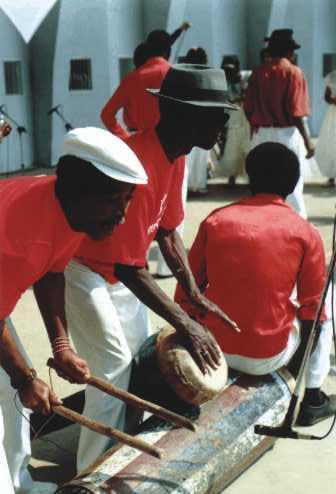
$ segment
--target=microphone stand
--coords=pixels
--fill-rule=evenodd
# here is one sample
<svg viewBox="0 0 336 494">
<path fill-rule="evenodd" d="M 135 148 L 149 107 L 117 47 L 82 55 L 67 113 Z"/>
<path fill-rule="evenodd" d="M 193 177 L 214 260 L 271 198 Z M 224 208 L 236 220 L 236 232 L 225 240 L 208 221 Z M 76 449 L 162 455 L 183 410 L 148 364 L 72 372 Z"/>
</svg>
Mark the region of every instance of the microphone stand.
<svg viewBox="0 0 336 494">
<path fill-rule="evenodd" d="M 5 109 L 5 105 L 1 105 L 0 108 L 0 112 L 11 122 L 15 125 L 19 136 L 20 155 L 21 163 L 21 169 L 25 168 L 24 162 L 23 143 L 22 135 L 23 133 L 27 133 L 27 131 L 25 127 L 20 125 L 16 120 L 9 115 Z"/>
<path fill-rule="evenodd" d="M 74 128 L 66 119 L 63 114 L 59 109 L 62 106 L 60 105 L 53 110 L 53 113 L 56 113 L 60 119 L 61 119 L 64 124 L 65 129 L 67 132 L 73 129 Z"/>
<path fill-rule="evenodd" d="M 296 382 L 295 388 L 291 399 L 282 425 L 278 427 L 271 427 L 260 425 L 255 425 L 254 432 L 257 434 L 274 437 L 298 439 L 319 440 L 322 439 L 317 436 L 306 434 L 302 434 L 295 431 L 292 428 L 296 420 L 300 404 L 300 393 L 309 361 L 315 338 L 319 335 L 320 329 L 320 324 L 319 322 L 327 294 L 330 283 L 333 277 L 336 260 L 336 249 L 334 248 L 328 270 L 326 282 L 320 299 L 319 304 L 311 332 L 307 344 Z"/>
</svg>

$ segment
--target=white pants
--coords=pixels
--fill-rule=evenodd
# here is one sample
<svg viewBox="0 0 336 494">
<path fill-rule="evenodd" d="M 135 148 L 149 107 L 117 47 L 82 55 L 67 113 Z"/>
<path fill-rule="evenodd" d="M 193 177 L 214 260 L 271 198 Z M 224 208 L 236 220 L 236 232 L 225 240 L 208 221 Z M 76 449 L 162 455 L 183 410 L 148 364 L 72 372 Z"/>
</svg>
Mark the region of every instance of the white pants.
<svg viewBox="0 0 336 494">
<path fill-rule="evenodd" d="M 172 274 L 170 269 L 167 265 L 163 256 L 158 246 L 157 252 L 158 252 L 157 256 L 158 260 L 157 265 L 157 274 L 161 276 L 168 276 Z M 182 200 L 184 212 L 185 212 L 186 208 L 187 195 L 188 187 L 188 159 L 187 157 L 182 188 Z M 182 238 L 183 237 L 184 225 L 184 219 L 176 229 Z"/>
<path fill-rule="evenodd" d="M 130 378 L 132 358 L 137 354 L 141 345 L 151 333 L 151 329 L 147 309 L 123 283 L 109 284 L 102 277 L 85 266 L 76 262 L 72 261 L 65 270 L 66 284 L 66 314 L 69 331 L 79 355 L 86 360 L 93 374 L 123 389 L 128 389 Z M 125 423 L 125 403 L 92 387 L 88 386 L 85 393 L 85 403 L 84 414 L 90 418 L 123 431 Z M 77 460 L 78 471 L 85 468 L 110 447 L 112 443 L 110 439 L 82 427 L 80 437 Z"/>
<path fill-rule="evenodd" d="M 24 494 L 29 493 L 33 486 L 33 482 L 27 467 L 29 463 L 31 453 L 29 417 L 31 411 L 23 407 L 23 406 L 18 396 L 16 402 L 17 410 L 14 404 L 14 399 L 16 391 L 11 387 L 9 377 L 5 371 L 0 366 L 0 480 L 0 488 L 1 493 L 12 493 L 14 487 L 16 494 Z M 6 322 L 15 341 L 19 349 L 29 366 L 31 366 L 30 361 L 16 333 L 13 325 L 9 319 Z M 6 491 L 3 487 L 3 483 L 8 486 Z M 10 475 L 11 482 L 7 481 Z M 20 414 L 24 414 L 27 420 Z"/>
<path fill-rule="evenodd" d="M 248 374 L 257 375 L 264 375 L 270 373 L 279 369 L 288 363 L 294 354 L 300 342 L 300 336 L 298 328 L 295 326 L 289 336 L 287 347 L 279 354 L 273 357 L 265 359 L 243 357 L 238 355 L 224 354 L 227 362 L 228 366 L 234 369 Z M 308 366 L 305 378 L 305 382 L 306 388 L 320 388 L 328 374 L 330 369 L 330 353 L 332 341 L 332 323 L 329 318 L 325 323 L 322 324 L 321 333 L 316 347 L 309 360 Z"/>
<path fill-rule="evenodd" d="M 187 185 L 189 190 L 196 191 L 203 191 L 207 189 L 207 182 L 208 162 L 210 158 L 210 151 L 208 150 L 197 147 L 194 147 L 186 158 L 186 167 L 188 170 Z"/>
<path fill-rule="evenodd" d="M 3 421 L 2 412 L 0 406 L 0 479 L 1 489 L 4 494 L 14 494 L 14 492 L 11 479 L 8 465 L 5 452 L 3 445 L 4 434 Z"/>
<path fill-rule="evenodd" d="M 267 142 L 275 142 L 283 144 L 293 151 L 298 157 L 300 164 L 300 178 L 292 194 L 287 197 L 287 201 L 300 216 L 306 219 L 307 215 L 303 197 L 304 178 L 305 170 L 308 166 L 308 160 L 306 158 L 306 151 L 303 139 L 300 133 L 296 127 L 274 128 L 276 127 L 260 127 L 257 132 L 253 134 L 251 142 L 251 150 L 258 145 Z"/>
</svg>

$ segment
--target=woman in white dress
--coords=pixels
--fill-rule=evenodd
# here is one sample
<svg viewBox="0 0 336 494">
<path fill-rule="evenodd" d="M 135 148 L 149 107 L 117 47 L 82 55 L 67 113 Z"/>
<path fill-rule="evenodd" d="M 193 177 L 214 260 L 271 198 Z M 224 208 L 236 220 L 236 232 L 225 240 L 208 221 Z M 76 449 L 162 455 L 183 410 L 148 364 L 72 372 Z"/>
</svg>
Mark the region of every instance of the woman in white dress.
<svg viewBox="0 0 336 494">
<path fill-rule="evenodd" d="M 336 170 L 336 70 L 328 74 L 325 79 L 326 88 L 325 91 L 325 100 L 328 104 L 328 108 L 321 128 L 316 148 L 315 156 L 322 174 L 323 175 L 328 178 L 328 186 L 335 186 Z"/>
<path fill-rule="evenodd" d="M 236 181 L 237 176 L 244 174 L 245 159 L 250 147 L 250 127 L 243 110 L 242 105 L 244 95 L 251 72 L 252 71 L 241 71 L 238 57 L 232 56 L 228 56 L 223 59 L 222 69 L 224 69 L 228 86 L 229 101 L 240 106 L 239 110 L 231 113 L 227 127 L 226 136 L 224 136 L 224 148 L 221 155 L 218 160 L 218 166 L 216 169 L 216 175 L 229 177 L 229 185 L 234 186 Z"/>
</svg>

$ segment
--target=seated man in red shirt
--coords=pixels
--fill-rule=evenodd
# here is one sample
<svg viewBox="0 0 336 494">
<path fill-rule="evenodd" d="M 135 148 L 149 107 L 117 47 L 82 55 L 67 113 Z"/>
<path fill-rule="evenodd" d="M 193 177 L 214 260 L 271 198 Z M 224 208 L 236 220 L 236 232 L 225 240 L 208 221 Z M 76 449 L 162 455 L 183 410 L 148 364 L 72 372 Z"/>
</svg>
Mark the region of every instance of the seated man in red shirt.
<svg viewBox="0 0 336 494">
<path fill-rule="evenodd" d="M 87 236 L 94 240 L 104 239 L 123 219 L 136 183 L 146 183 L 147 177 L 138 159 L 125 143 L 105 130 L 87 127 L 73 130 L 65 137 L 63 153 L 57 166 L 56 176 L 40 177 L 23 177 L 0 181 L 0 387 L 0 478 L 1 492 L 12 493 L 14 488 L 17 492 L 37 493 L 38 485 L 34 485 L 26 467 L 30 456 L 29 421 L 22 416 L 22 412 L 29 417 L 29 411 L 21 407 L 21 414 L 16 410 L 14 397 L 17 391 L 23 407 L 48 414 L 53 406 L 62 403 L 45 383 L 37 377 L 9 319 L 11 313 L 23 293 L 32 285 L 33 290 L 48 332 L 57 365 L 64 375 L 75 382 L 82 383 L 86 382 L 90 374 L 87 364 L 71 349 L 67 334 L 64 305 L 64 269 L 83 239 Z M 48 492 L 45 485 L 42 492 Z"/>
<path fill-rule="evenodd" d="M 250 152 L 246 161 L 246 170 L 249 177 L 252 197 L 216 210 L 202 222 L 189 255 L 189 262 L 198 286 L 204 295 L 214 302 L 236 321 L 243 332 L 239 334 L 230 331 L 226 323 L 216 318 L 210 313 L 205 315 L 191 304 L 182 287 L 178 285 L 175 298 L 190 315 L 210 329 L 225 355 L 229 366 L 237 370 L 256 375 L 266 374 L 288 364 L 291 371 L 296 375 L 314 319 L 325 280 L 325 261 L 323 245 L 318 231 L 285 203 L 286 196 L 293 191 L 299 177 L 299 164 L 296 155 L 283 145 L 269 142 L 259 145 Z M 322 324 L 321 334 L 310 359 L 306 382 L 306 391 L 298 419 L 299 425 L 310 425 L 335 413 L 336 407 L 336 396 L 326 396 L 320 388 L 329 370 L 329 359 L 331 340 L 331 324 L 328 320 Z M 296 286 L 297 293 L 295 302 L 293 292 Z"/>
</svg>

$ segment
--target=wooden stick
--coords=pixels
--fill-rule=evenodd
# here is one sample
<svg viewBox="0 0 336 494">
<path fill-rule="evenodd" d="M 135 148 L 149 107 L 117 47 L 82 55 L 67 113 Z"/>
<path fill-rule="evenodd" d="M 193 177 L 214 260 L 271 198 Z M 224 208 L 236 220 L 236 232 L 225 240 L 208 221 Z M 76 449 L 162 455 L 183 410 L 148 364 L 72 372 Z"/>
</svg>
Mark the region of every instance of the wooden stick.
<svg viewBox="0 0 336 494">
<path fill-rule="evenodd" d="M 194 432 L 196 428 L 195 424 L 190 420 L 185 417 L 156 404 L 143 399 L 129 392 L 115 386 L 100 378 L 93 376 L 90 377 L 87 383 L 88 384 L 135 407 L 149 412 L 165 420 L 173 423 L 179 426 L 184 427 Z M 57 367 L 55 365 L 54 359 L 49 358 L 47 364 L 50 367 L 57 371 Z"/>
<path fill-rule="evenodd" d="M 157 458 L 162 458 L 163 451 L 161 449 L 151 445 L 142 439 L 137 438 L 111 427 L 105 426 L 105 425 L 90 419 L 72 410 L 63 406 L 53 406 L 51 410 L 55 413 L 98 433 L 111 438 L 116 438 L 122 443 L 146 453 Z"/>
</svg>

